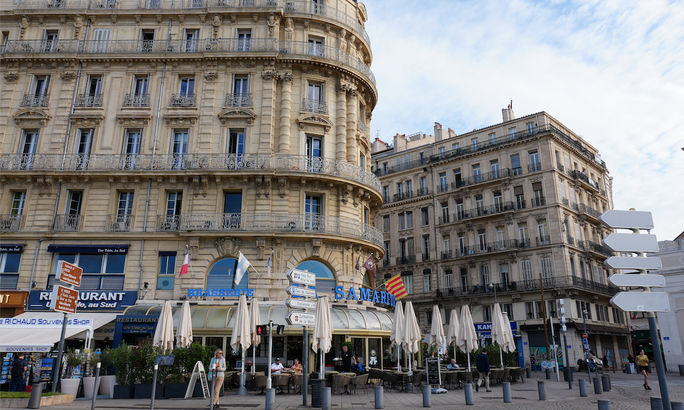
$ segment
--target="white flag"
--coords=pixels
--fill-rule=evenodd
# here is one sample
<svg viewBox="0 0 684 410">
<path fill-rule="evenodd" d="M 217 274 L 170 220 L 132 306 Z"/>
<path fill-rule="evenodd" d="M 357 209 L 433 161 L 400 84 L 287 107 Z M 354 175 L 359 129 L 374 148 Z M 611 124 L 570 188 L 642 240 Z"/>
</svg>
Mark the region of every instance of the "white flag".
<svg viewBox="0 0 684 410">
<path fill-rule="evenodd" d="M 243 254 L 240 251 L 237 265 L 234 277 L 234 285 L 238 286 L 243 276 L 247 271 L 251 264 Z"/>
</svg>

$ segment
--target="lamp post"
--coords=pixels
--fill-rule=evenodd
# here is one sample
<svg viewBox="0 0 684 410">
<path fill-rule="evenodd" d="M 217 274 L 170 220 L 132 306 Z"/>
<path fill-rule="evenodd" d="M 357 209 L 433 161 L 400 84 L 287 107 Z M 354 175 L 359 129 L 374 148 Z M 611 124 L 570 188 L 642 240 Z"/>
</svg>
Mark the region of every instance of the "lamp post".
<svg viewBox="0 0 684 410">
<path fill-rule="evenodd" d="M 496 287 L 493 283 L 493 282 L 489 284 L 489 288 L 492 289 L 493 289 L 494 295 L 494 301 L 495 305 L 497 302 Z"/>
<path fill-rule="evenodd" d="M 586 309 L 582 309 L 583 322 L 584 330 L 583 339 L 587 341 L 585 346 L 583 342 L 584 351 L 584 355 L 585 361 L 587 367 L 588 381 L 591 382 L 591 377 L 589 364 L 588 359 L 588 353 L 589 347 L 586 320 L 587 313 L 588 313 Z M 587 336 L 586 339 L 584 338 L 585 334 Z"/>
</svg>

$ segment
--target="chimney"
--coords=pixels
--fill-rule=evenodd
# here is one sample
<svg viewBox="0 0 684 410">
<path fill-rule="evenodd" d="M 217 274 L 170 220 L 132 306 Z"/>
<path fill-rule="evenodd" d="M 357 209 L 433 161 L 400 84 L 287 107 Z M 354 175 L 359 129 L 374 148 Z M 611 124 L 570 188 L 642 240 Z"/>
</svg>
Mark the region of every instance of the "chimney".
<svg viewBox="0 0 684 410">
<path fill-rule="evenodd" d="M 448 138 L 451 138 L 456 136 L 456 134 L 454 130 L 450 128 L 448 128 Z"/>
<path fill-rule="evenodd" d="M 440 123 L 436 122 L 435 121 L 434 128 L 434 133 L 435 141 L 441 141 L 442 139 L 442 126 Z"/>
<path fill-rule="evenodd" d="M 502 112 L 503 122 L 514 120 L 515 118 L 512 106 L 512 100 L 511 100 L 507 108 L 502 109 Z"/>
</svg>

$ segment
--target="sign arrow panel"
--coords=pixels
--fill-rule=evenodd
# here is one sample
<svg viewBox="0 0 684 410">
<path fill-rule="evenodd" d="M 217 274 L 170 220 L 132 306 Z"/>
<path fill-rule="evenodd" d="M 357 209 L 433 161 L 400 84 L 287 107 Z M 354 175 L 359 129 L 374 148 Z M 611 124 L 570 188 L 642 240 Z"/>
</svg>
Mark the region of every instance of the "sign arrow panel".
<svg viewBox="0 0 684 410">
<path fill-rule="evenodd" d="M 301 284 L 309 286 L 315 286 L 316 282 L 316 278 L 314 273 L 312 273 L 295 269 L 288 270 L 287 276 L 290 281 L 294 283 Z"/>
<path fill-rule="evenodd" d="M 639 211 L 609 210 L 600 216 L 599 219 L 612 228 L 621 229 L 652 229 L 654 228 L 652 216 L 651 212 Z"/>
<path fill-rule="evenodd" d="M 610 282 L 617 286 L 628 287 L 665 287 L 665 280 L 664 276 L 655 274 L 614 274 L 609 277 Z"/>
<path fill-rule="evenodd" d="M 664 312 L 670 310 L 668 295 L 663 292 L 620 292 L 611 298 L 610 302 L 624 311 L 645 312 Z"/>
<path fill-rule="evenodd" d="M 614 269 L 630 269 L 653 270 L 661 269 L 662 265 L 661 259 L 658 257 L 635 257 L 615 256 L 611 256 L 604 261 L 604 264 L 608 267 Z"/>
<path fill-rule="evenodd" d="M 300 312 L 292 312 L 287 316 L 287 320 L 290 325 L 315 325 L 316 318 L 315 314 Z"/>
<path fill-rule="evenodd" d="M 293 286 L 289 286 L 287 289 L 288 293 L 293 296 L 297 296 L 315 298 L 316 294 L 315 290 L 309 288 Z"/>
<path fill-rule="evenodd" d="M 645 234 L 617 233 L 612 233 L 603 239 L 603 244 L 608 247 L 617 252 L 658 252 L 659 250 L 657 239 L 655 235 Z"/>
<path fill-rule="evenodd" d="M 317 304 L 316 302 L 299 299 L 289 299 L 287 300 L 287 304 L 290 308 L 309 309 L 316 309 Z"/>
</svg>

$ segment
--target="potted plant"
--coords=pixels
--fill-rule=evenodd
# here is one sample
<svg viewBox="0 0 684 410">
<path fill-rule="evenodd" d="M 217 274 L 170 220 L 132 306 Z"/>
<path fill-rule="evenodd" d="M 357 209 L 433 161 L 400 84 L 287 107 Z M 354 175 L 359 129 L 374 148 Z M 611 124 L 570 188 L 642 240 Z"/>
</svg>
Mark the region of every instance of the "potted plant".
<svg viewBox="0 0 684 410">
<path fill-rule="evenodd" d="M 79 387 L 80 383 L 80 378 L 74 376 L 74 372 L 77 367 L 81 365 L 83 361 L 79 353 L 77 353 L 71 350 L 66 353 L 66 362 L 67 368 L 66 377 L 61 380 L 61 393 L 64 394 L 71 395 L 75 397 L 78 392 Z"/>
<path fill-rule="evenodd" d="M 147 340 L 138 345 L 138 347 L 132 350 L 130 361 L 131 371 L 131 381 L 135 383 L 133 394 L 133 398 L 150 398 L 152 393 L 152 382 L 154 371 L 154 367 L 156 356 L 160 353 L 160 349 L 152 344 L 150 340 Z M 162 386 L 158 384 L 155 391 L 155 398 L 162 398 Z"/>
<path fill-rule="evenodd" d="M 112 399 L 115 383 L 115 375 L 110 374 L 112 363 L 112 357 L 110 349 L 104 349 L 100 355 L 99 354 L 99 359 L 101 364 L 100 375 L 99 394 L 107 396 Z"/>
<path fill-rule="evenodd" d="M 213 354 L 211 347 L 203 346 L 197 341 L 187 348 L 177 348 L 173 350 L 174 360 L 174 364 L 168 368 L 163 368 L 165 372 L 164 397 L 169 398 L 180 398 L 184 397 L 188 386 L 188 382 L 192 376 L 192 372 L 197 361 L 201 361 L 206 370 Z M 201 385 L 198 381 L 193 392 L 193 396 L 198 397 L 202 397 Z"/>
<path fill-rule="evenodd" d="M 110 354 L 111 360 L 115 370 L 116 385 L 115 385 L 112 393 L 114 399 L 126 398 L 127 399 L 132 397 L 132 393 L 133 387 L 130 375 L 131 369 L 131 348 L 125 343 L 123 343 L 116 348 L 111 350 Z"/>
<path fill-rule="evenodd" d="M 95 369 L 99 360 L 99 354 L 90 354 L 92 355 L 88 358 L 88 362 L 90 370 L 90 376 L 83 376 L 83 393 L 85 398 L 92 398 L 95 393 L 96 395 L 101 382 L 98 378 L 98 386 L 95 386 Z"/>
</svg>

